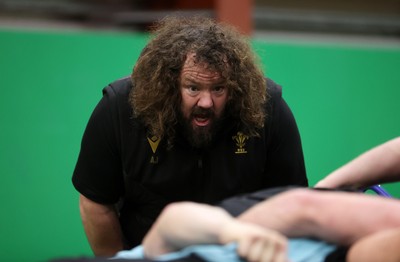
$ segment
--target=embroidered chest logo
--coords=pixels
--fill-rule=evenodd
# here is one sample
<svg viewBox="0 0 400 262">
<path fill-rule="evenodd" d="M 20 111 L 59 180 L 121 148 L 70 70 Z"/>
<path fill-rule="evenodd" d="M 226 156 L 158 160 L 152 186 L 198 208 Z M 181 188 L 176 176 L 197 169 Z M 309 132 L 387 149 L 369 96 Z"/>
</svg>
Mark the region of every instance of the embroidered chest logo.
<svg viewBox="0 0 400 262">
<path fill-rule="evenodd" d="M 232 140 L 234 140 L 236 144 L 237 148 L 235 152 L 235 154 L 243 154 L 247 153 L 246 149 L 244 148 L 247 140 L 249 139 L 249 137 L 241 132 L 236 132 L 238 133 L 234 136 L 232 136 Z"/>
<path fill-rule="evenodd" d="M 155 155 L 156 153 L 157 148 L 159 144 L 160 140 L 157 136 L 153 136 L 151 137 L 147 137 L 149 144 L 153 153 L 152 158 L 151 156 L 150 163 L 153 164 L 157 164 L 158 162 L 158 156 Z"/>
</svg>

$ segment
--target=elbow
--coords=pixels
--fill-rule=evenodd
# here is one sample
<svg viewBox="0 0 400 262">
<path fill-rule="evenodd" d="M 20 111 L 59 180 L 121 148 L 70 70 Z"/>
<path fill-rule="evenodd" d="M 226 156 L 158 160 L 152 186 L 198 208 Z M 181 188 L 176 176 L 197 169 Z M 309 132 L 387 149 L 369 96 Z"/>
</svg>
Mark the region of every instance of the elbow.
<svg viewBox="0 0 400 262">
<path fill-rule="evenodd" d="M 98 216 L 102 215 L 106 215 L 112 213 L 116 213 L 114 206 L 115 205 L 111 205 L 101 204 L 91 200 L 86 197 L 82 195 L 80 195 L 79 200 L 79 206 L 80 212 L 82 219 L 84 219 L 92 215 Z"/>
</svg>

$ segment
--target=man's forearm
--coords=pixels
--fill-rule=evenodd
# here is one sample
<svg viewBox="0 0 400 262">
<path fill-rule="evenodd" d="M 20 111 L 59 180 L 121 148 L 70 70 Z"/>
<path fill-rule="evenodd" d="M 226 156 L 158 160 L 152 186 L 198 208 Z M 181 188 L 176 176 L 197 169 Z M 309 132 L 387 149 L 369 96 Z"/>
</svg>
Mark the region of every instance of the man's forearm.
<svg viewBox="0 0 400 262">
<path fill-rule="evenodd" d="M 95 256 L 108 257 L 115 255 L 115 253 L 123 249 L 122 234 L 118 218 L 113 206 L 99 204 L 92 201 L 81 195 L 80 198 L 80 211 L 85 232 L 92 250 Z"/>
<path fill-rule="evenodd" d="M 317 183 L 315 187 L 323 187 L 334 188 L 344 186 L 364 187 L 376 184 L 400 180 L 400 136 L 374 148 L 366 152 L 343 166 L 339 168 Z"/>
<path fill-rule="evenodd" d="M 149 232 L 144 239 L 143 244 L 147 256 L 154 257 L 166 253 L 178 250 L 184 247 L 196 244 L 206 244 L 219 243 L 219 232 L 225 223 L 233 219 L 228 213 L 218 208 L 202 204 L 187 202 L 169 204 L 163 211 Z"/>
<path fill-rule="evenodd" d="M 175 251 L 191 245 L 202 244 L 224 244 L 235 242 L 238 244 L 237 251 L 240 256 L 249 261 L 286 261 L 286 238 L 274 231 L 267 230 L 259 226 L 239 221 L 230 216 L 227 212 L 220 208 L 203 204 L 187 202 L 169 204 L 163 211 L 144 239 L 143 243 L 144 251 L 146 256 L 152 258 L 166 253 Z"/>
</svg>

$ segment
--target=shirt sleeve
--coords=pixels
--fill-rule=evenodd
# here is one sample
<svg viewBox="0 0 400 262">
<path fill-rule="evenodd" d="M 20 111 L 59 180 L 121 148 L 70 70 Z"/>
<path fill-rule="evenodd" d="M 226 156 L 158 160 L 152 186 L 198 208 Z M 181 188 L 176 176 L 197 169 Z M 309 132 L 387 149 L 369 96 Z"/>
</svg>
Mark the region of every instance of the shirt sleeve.
<svg viewBox="0 0 400 262">
<path fill-rule="evenodd" d="M 116 94 L 110 85 L 103 90 L 103 97 L 97 105 L 92 114 L 87 125 L 82 139 L 80 151 L 73 175 L 72 180 L 74 187 L 83 195 L 93 201 L 104 204 L 112 204 L 117 202 L 123 192 L 123 179 L 119 146 L 118 131 L 119 126 L 118 121 L 118 110 Z"/>
<path fill-rule="evenodd" d="M 269 102 L 267 127 L 266 129 L 268 139 L 267 144 L 267 154 L 266 168 L 267 172 L 273 181 L 270 181 L 273 186 L 297 185 L 304 186 L 308 186 L 308 185 L 300 134 L 295 119 L 291 110 L 283 98 L 282 95 L 281 87 L 269 80 L 269 89 L 271 93 L 271 97 Z"/>
</svg>

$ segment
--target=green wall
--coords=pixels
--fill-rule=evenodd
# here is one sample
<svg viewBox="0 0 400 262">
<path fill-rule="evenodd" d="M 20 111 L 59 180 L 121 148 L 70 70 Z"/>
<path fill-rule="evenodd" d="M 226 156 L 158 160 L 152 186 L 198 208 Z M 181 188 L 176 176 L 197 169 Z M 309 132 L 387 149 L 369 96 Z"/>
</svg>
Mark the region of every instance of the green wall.
<svg viewBox="0 0 400 262">
<path fill-rule="evenodd" d="M 1 242 L 0 257 L 5 261 L 43 261 L 57 257 L 91 255 L 90 249 L 86 241 L 79 216 L 78 196 L 71 184 L 71 176 L 78 153 L 82 134 L 90 113 L 101 96 L 101 89 L 111 81 L 129 74 L 133 65 L 146 41 L 146 36 L 139 34 L 97 32 L 52 32 L 0 29 L 0 80 L 1 85 L 0 106 L 0 173 L 3 179 L 0 193 L 2 210 L 0 221 Z M 309 43 L 294 44 L 290 43 L 264 42 L 254 40 L 254 47 L 261 57 L 267 75 L 283 86 L 284 96 L 295 114 L 302 137 L 307 167 L 311 185 L 334 169 L 366 150 L 400 134 L 399 114 L 400 110 L 400 47 L 356 47 L 342 45 Z M 397 183 L 387 187 L 393 195 L 400 196 Z"/>
</svg>

